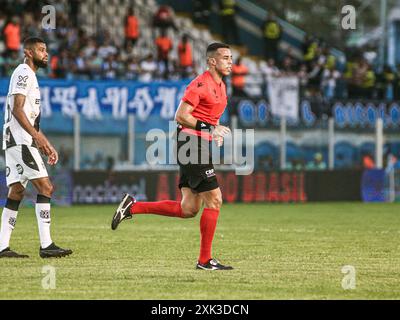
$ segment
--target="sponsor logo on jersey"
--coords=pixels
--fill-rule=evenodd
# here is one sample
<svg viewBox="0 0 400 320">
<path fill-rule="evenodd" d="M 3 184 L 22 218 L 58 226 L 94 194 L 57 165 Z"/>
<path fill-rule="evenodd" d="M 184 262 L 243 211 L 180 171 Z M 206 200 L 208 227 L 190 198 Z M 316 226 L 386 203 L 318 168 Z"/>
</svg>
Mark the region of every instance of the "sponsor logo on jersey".
<svg viewBox="0 0 400 320">
<path fill-rule="evenodd" d="M 215 176 L 215 174 L 214 169 L 208 169 L 210 170 L 206 170 L 205 173 L 208 179 L 209 178 L 213 176 Z"/>
<path fill-rule="evenodd" d="M 19 164 L 16 165 L 17 171 L 19 174 L 22 174 L 24 171 L 23 167 Z"/>
<path fill-rule="evenodd" d="M 27 86 L 27 84 L 28 76 L 23 76 L 19 75 L 18 77 L 18 81 L 16 85 L 17 87 L 25 89 Z"/>
</svg>

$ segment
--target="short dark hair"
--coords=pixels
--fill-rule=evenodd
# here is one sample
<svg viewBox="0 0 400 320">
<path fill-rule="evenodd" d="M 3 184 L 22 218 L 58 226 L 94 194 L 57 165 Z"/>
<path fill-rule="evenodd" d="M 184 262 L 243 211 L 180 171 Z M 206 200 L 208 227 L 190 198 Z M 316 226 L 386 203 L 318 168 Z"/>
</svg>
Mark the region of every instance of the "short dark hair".
<svg viewBox="0 0 400 320">
<path fill-rule="evenodd" d="M 24 49 L 30 48 L 37 43 L 45 43 L 45 42 L 42 38 L 36 37 L 29 37 L 25 39 L 23 45 Z"/>
<path fill-rule="evenodd" d="M 210 55 L 208 54 L 211 53 L 216 52 L 218 49 L 223 48 L 230 49 L 229 45 L 222 43 L 214 42 L 216 43 L 210 43 L 212 44 L 208 45 L 206 52 L 206 56 Z"/>
</svg>

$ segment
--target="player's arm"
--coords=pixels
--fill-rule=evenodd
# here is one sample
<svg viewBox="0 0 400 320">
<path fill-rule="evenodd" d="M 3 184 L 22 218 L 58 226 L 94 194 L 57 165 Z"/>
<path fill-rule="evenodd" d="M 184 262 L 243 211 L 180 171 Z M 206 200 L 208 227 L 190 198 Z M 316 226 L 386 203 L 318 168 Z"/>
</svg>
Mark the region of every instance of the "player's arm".
<svg viewBox="0 0 400 320">
<path fill-rule="evenodd" d="M 182 100 L 176 112 L 175 116 L 175 120 L 184 127 L 198 130 L 211 129 L 220 133 L 220 134 L 224 133 L 228 133 L 230 130 L 226 127 L 219 124 L 219 119 L 216 126 L 214 126 L 206 122 L 196 119 L 192 114 L 194 107 Z"/>
<path fill-rule="evenodd" d="M 26 96 L 22 94 L 14 94 L 14 106 L 12 112 L 13 115 L 21 126 L 27 133 L 31 135 L 37 146 L 40 152 L 49 157 L 48 163 L 52 165 L 57 163 L 58 159 L 58 154 L 54 148 L 50 143 L 45 136 L 41 131 L 37 131 L 31 124 L 28 119 L 23 109 L 26 100 Z"/>
<path fill-rule="evenodd" d="M 175 119 L 178 123 L 187 128 L 196 129 L 196 126 L 198 119 L 197 119 L 191 115 L 194 109 L 190 104 L 184 101 L 181 101 L 179 105 L 175 115 Z"/>
<path fill-rule="evenodd" d="M 194 109 L 191 105 L 182 100 L 176 112 L 175 116 L 175 120 L 184 127 L 198 130 L 202 130 L 207 129 L 212 131 L 213 140 L 217 143 L 218 146 L 221 146 L 223 142 L 223 137 L 229 133 L 230 133 L 230 128 L 220 125 L 218 119 L 217 125 L 213 126 L 207 123 L 197 119 L 192 115 Z"/>
</svg>

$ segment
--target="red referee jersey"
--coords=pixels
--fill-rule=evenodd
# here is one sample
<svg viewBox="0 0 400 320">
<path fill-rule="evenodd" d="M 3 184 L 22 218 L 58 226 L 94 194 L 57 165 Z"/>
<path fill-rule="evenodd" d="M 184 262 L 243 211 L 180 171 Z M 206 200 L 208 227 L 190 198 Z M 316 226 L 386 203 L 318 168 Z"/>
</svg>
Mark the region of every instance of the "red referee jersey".
<svg viewBox="0 0 400 320">
<path fill-rule="evenodd" d="M 218 85 L 208 70 L 194 79 L 187 87 L 182 100 L 183 101 L 191 105 L 193 108 L 192 116 L 199 120 L 206 122 L 215 126 L 226 108 L 227 102 L 226 87 L 223 81 Z"/>
</svg>

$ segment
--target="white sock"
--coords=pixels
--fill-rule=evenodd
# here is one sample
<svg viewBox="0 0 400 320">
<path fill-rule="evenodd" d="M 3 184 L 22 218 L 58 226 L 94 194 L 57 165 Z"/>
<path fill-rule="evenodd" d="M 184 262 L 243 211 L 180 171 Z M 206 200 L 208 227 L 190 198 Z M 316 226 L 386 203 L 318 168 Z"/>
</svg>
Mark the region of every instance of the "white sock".
<svg viewBox="0 0 400 320">
<path fill-rule="evenodd" d="M 40 239 L 41 247 L 44 248 L 48 247 L 52 242 L 52 240 L 50 234 L 50 224 L 51 220 L 50 213 L 50 203 L 36 203 L 35 208 L 36 215 L 38 224 L 39 235 Z"/>
<path fill-rule="evenodd" d="M 4 250 L 5 248 L 9 247 L 9 244 L 12 232 L 15 226 L 18 211 L 14 211 L 4 207 L 2 214 L 1 222 L 0 237 L 0 251 Z"/>
</svg>

